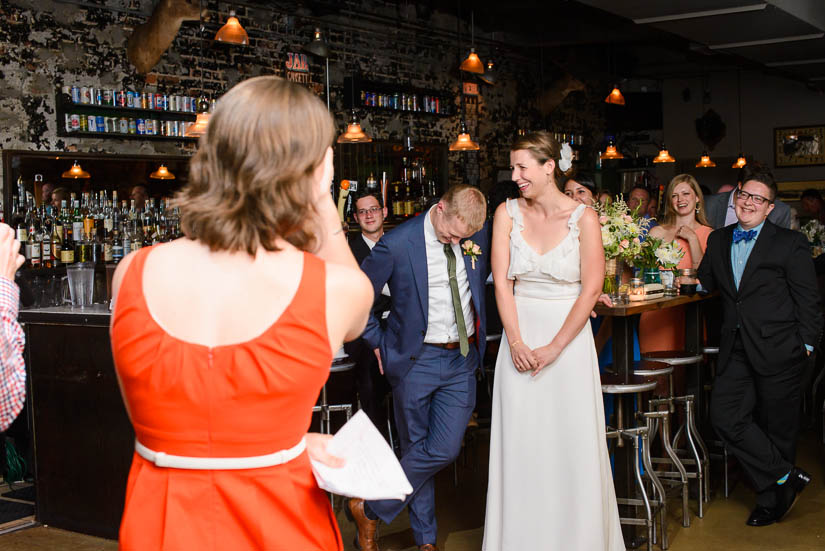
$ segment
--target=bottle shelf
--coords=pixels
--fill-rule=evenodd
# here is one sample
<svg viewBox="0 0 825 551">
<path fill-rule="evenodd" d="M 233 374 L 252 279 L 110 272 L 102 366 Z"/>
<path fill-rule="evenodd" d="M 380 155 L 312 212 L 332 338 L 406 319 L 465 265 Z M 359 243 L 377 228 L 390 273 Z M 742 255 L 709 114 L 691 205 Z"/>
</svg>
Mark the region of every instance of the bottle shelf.
<svg viewBox="0 0 825 551">
<path fill-rule="evenodd" d="M 436 117 L 449 117 L 455 115 L 455 96 L 440 90 L 420 88 L 404 84 L 361 79 L 357 77 L 346 77 L 344 83 L 344 102 L 346 106 L 371 112 L 391 114 L 395 113 Z"/>
</svg>

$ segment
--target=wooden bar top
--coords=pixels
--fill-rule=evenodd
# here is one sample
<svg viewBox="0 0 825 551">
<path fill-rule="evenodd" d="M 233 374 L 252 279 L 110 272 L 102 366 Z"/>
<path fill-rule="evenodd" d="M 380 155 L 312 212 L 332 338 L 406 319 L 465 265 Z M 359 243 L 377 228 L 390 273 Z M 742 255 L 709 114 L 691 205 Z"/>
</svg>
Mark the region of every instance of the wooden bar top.
<svg viewBox="0 0 825 551">
<path fill-rule="evenodd" d="M 650 311 L 663 309 L 682 305 L 702 301 L 717 295 L 715 294 L 697 293 L 693 295 L 680 295 L 673 297 L 665 297 L 619 305 L 608 307 L 598 302 L 593 310 L 598 314 L 605 316 L 628 316 Z"/>
</svg>

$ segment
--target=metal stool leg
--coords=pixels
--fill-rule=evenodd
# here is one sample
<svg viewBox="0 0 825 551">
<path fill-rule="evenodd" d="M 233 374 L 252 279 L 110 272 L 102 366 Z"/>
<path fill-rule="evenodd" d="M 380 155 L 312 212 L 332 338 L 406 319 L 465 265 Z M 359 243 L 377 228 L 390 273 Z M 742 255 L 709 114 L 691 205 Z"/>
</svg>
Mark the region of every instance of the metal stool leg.
<svg viewBox="0 0 825 551">
<path fill-rule="evenodd" d="M 668 549 L 666 501 L 667 497 L 663 486 L 661 482 L 658 478 L 652 465 L 650 451 L 650 441 L 649 437 L 650 431 L 650 419 L 648 419 L 648 429 L 647 434 L 642 433 L 642 458 L 646 473 L 650 479 L 655 491 L 659 495 L 660 507 L 659 511 L 661 526 L 661 547 L 663 551 Z M 655 529 L 655 519 L 653 523 L 654 535 L 654 541 L 656 536 Z"/>
<path fill-rule="evenodd" d="M 633 460 L 635 478 L 641 494 L 644 505 L 647 522 L 646 524 L 648 536 L 647 547 L 648 551 L 652 551 L 653 533 L 653 526 L 654 522 L 650 503 L 641 474 L 639 459 L 639 447 L 638 436 L 633 433 L 632 437 L 634 449 L 634 462 Z"/>
<path fill-rule="evenodd" d="M 684 527 L 690 527 L 690 522 L 688 500 L 688 479 L 686 469 L 671 446 L 670 441 L 669 417 L 665 416 L 661 418 L 662 424 L 662 442 L 666 452 L 679 473 L 682 485 L 682 499 L 683 519 L 682 523 Z"/>
</svg>

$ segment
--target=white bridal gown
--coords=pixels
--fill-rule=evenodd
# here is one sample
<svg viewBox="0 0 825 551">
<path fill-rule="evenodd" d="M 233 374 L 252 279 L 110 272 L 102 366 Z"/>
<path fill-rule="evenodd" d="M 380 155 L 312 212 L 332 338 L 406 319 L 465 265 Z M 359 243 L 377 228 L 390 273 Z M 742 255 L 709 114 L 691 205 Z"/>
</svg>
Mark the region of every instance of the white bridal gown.
<svg viewBox="0 0 825 551">
<path fill-rule="evenodd" d="M 533 378 L 530 373 L 519 373 L 514 367 L 506 334 L 502 338 L 495 368 L 487 503 L 483 550 L 491 551 L 625 551 L 605 438 L 605 421 L 597 357 L 589 321 L 555 361 Z M 543 255 L 536 253 L 522 238 L 523 223 L 517 200 L 508 200 L 506 206 L 513 223 L 510 239 L 510 262 L 508 278 L 515 279 L 514 294 L 522 340 L 532 349 L 549 343 L 561 327 L 581 291 L 581 270 L 578 221 L 586 207 L 580 204 L 568 221 L 569 233 L 557 247 Z"/>
</svg>

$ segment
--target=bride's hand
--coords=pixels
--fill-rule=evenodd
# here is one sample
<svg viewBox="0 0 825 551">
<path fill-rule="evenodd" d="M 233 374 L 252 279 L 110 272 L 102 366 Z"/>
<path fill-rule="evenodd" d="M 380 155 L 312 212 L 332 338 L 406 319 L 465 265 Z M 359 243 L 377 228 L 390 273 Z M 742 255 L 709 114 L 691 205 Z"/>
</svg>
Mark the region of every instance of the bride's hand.
<svg viewBox="0 0 825 551">
<path fill-rule="evenodd" d="M 525 372 L 534 369 L 538 364 L 532 350 L 525 344 L 519 340 L 516 340 L 510 346 L 510 351 L 514 366 L 520 372 Z"/>
<path fill-rule="evenodd" d="M 547 366 L 555 362 L 559 355 L 560 355 L 561 349 L 556 346 L 552 343 L 532 351 L 537 361 L 537 366 L 533 368 L 531 376 L 535 377 Z"/>
<path fill-rule="evenodd" d="M 310 458 L 321 463 L 334 468 L 339 468 L 344 466 L 345 462 L 343 458 L 328 453 L 326 448 L 329 442 L 332 438 L 332 435 L 328 435 L 317 433 L 307 433 L 305 437 L 307 452 Z"/>
</svg>

